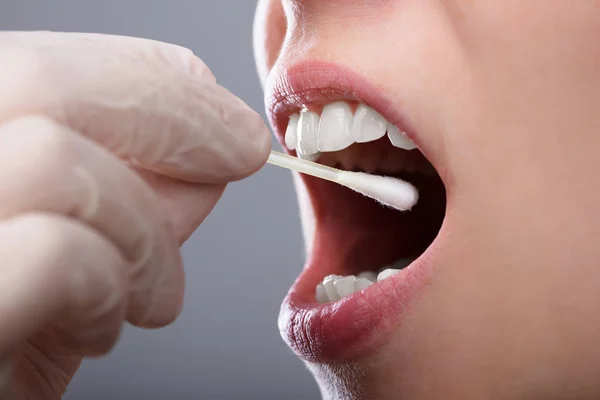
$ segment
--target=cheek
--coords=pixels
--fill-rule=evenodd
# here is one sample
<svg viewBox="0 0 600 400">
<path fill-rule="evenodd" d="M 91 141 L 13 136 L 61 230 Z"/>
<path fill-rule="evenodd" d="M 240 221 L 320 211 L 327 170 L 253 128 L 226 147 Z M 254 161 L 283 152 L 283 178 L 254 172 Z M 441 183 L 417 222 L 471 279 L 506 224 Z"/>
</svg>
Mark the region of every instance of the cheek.
<svg viewBox="0 0 600 400">
<path fill-rule="evenodd" d="M 598 121 L 597 111 L 600 100 L 600 38 L 600 8 L 597 1 L 565 2 L 561 0 L 537 0 L 502 2 L 492 0 L 448 1 L 461 45 L 468 59 L 475 95 L 466 106 L 470 111 L 467 119 L 461 114 L 461 119 L 470 121 L 471 135 L 466 138 L 464 132 L 455 132 L 457 146 L 451 153 L 463 158 L 476 151 L 490 152 L 485 157 L 518 149 L 537 150 L 540 140 L 549 138 L 567 146 L 574 143 L 580 144 L 593 138 L 589 133 Z M 468 142 L 478 145 L 478 149 L 469 149 L 457 143 Z M 501 136 L 491 138 L 492 133 L 503 132 Z"/>
<path fill-rule="evenodd" d="M 453 247 L 444 255 L 429 291 L 377 361 L 378 369 L 366 380 L 390 382 L 403 388 L 404 393 L 455 392 L 450 398 L 486 398 L 490 391 L 519 399 L 530 390 L 579 393 L 600 391 L 597 371 L 600 355 L 597 339 L 600 328 L 600 271 L 598 264 L 600 250 L 595 242 L 600 233 L 600 218 L 596 210 L 600 195 L 596 171 L 600 145 L 600 40 L 600 8 L 595 1 L 570 2 L 537 0 L 500 2 L 494 0 L 447 1 L 460 49 L 469 68 L 453 70 L 457 77 L 468 75 L 470 84 L 439 92 L 441 109 L 431 115 L 442 116 L 443 133 L 454 181 L 449 200 L 453 213 L 447 217 L 456 234 L 452 238 Z M 441 71 L 432 69 L 432 83 Z"/>
<path fill-rule="evenodd" d="M 285 38 L 287 27 L 285 14 L 280 0 L 261 0 L 258 2 L 254 24 L 254 47 L 255 57 L 261 81 L 264 83 L 269 72 L 277 60 Z"/>
<path fill-rule="evenodd" d="M 468 97 L 455 104 L 447 102 L 455 123 L 448 123 L 444 133 L 449 161 L 455 180 L 452 190 L 469 195 L 448 199 L 465 213 L 464 219 L 471 221 L 470 226 L 480 232 L 489 228 L 490 234 L 498 238 L 498 247 L 506 245 L 525 253 L 551 254 L 554 258 L 568 256 L 567 247 L 587 245 L 587 254 L 596 254 L 589 240 L 577 232 L 586 232 L 586 236 L 600 233 L 600 218 L 596 217 L 595 205 L 600 201 L 600 187 L 589 182 L 596 182 L 600 124 L 600 40 L 600 9 L 595 1 L 564 2 L 560 0 L 541 1 L 533 0 L 500 3 L 492 0 L 464 1 L 447 1 L 453 5 L 455 26 L 460 33 L 460 42 L 468 60 L 472 86 Z M 550 252 L 544 251 L 543 246 L 556 246 Z M 537 237 L 523 237 L 528 233 L 537 232 Z"/>
<path fill-rule="evenodd" d="M 600 145 L 600 45 L 600 9 L 597 2 L 527 1 L 497 2 L 498 1 L 454 1 L 455 23 L 474 83 L 466 102 L 446 103 L 455 121 L 444 131 L 457 197 L 448 199 L 455 213 L 449 217 L 453 229 L 460 232 L 440 266 L 430 294 L 398 336 L 397 347 L 407 353 L 405 360 L 420 360 L 414 368 L 428 372 L 442 388 L 464 388 L 491 387 L 523 393 L 529 387 L 547 388 L 557 393 L 571 385 L 572 392 L 597 389 L 600 352 L 596 341 L 600 330 L 599 305 L 600 282 L 599 251 L 595 238 L 600 234 L 600 219 L 596 210 L 600 195 L 596 171 Z M 513 375 L 511 388 L 493 379 Z M 481 399 L 487 396 L 462 396 Z"/>
</svg>

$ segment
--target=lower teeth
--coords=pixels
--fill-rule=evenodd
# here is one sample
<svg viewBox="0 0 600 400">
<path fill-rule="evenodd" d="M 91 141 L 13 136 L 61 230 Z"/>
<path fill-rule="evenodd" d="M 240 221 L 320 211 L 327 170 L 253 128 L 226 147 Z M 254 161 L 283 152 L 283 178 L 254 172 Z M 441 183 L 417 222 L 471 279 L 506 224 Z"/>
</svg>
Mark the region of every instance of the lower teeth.
<svg viewBox="0 0 600 400">
<path fill-rule="evenodd" d="M 324 303 L 337 301 L 367 288 L 374 283 L 379 282 L 394 275 L 410 264 L 415 259 L 410 258 L 397 261 L 389 268 L 385 268 L 378 274 L 371 271 L 364 272 L 356 276 L 352 275 L 350 276 L 330 275 L 324 278 L 322 282 L 317 285 L 316 290 L 316 300 L 320 303 Z"/>
</svg>

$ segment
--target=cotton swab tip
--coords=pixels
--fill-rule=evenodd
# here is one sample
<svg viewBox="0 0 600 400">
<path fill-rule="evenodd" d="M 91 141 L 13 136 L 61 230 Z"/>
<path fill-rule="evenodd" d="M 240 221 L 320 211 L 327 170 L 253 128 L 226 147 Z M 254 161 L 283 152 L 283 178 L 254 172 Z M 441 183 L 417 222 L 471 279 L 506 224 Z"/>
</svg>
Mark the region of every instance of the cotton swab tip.
<svg viewBox="0 0 600 400">
<path fill-rule="evenodd" d="M 412 184 L 397 178 L 373 175 L 360 172 L 353 172 L 340 170 L 304 160 L 285 154 L 274 151 L 273 150 L 267 162 L 278 166 L 316 177 L 334 182 L 356 191 L 379 202 L 384 205 L 403 211 L 409 211 L 418 201 L 419 195 L 417 190 Z"/>
<path fill-rule="evenodd" d="M 403 211 L 407 211 L 414 207 L 418 201 L 419 197 L 418 190 L 411 184 L 405 181 L 391 177 L 373 175 L 360 172 L 341 171 L 336 182 L 342 185 L 354 190 L 387 206 Z"/>
</svg>

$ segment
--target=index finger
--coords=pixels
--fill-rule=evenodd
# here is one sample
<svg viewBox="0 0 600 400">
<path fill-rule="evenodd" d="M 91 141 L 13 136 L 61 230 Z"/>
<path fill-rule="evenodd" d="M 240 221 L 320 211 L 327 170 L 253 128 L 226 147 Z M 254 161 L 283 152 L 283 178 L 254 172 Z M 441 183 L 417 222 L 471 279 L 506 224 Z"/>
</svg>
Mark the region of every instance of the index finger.
<svg viewBox="0 0 600 400">
<path fill-rule="evenodd" d="M 219 183 L 241 179 L 257 171 L 266 161 L 270 148 L 270 134 L 261 117 L 238 98 L 219 85 L 206 65 L 189 50 L 178 46 L 144 39 L 104 35 L 42 32 L 0 32 L 0 110 L 0 123 L 29 114 L 41 114 L 84 134 L 126 160 L 167 176 L 192 182 Z"/>
</svg>

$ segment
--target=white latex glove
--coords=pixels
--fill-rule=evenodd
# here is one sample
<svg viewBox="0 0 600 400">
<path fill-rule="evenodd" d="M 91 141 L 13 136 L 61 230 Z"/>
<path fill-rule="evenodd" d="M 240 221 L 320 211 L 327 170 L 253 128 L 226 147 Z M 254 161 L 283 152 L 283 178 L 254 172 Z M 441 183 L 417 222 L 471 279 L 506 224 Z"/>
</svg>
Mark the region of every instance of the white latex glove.
<svg viewBox="0 0 600 400">
<path fill-rule="evenodd" d="M 217 83 L 208 68 L 187 49 L 142 39 L 87 34 L 29 33 L 0 33 L 0 399 L 59 399 L 84 356 L 100 356 L 111 349 L 125 320 L 139 327 L 158 328 L 174 321 L 182 307 L 184 277 L 179 247 L 210 212 L 221 195 L 227 182 L 241 179 L 257 171 L 266 161 L 270 148 L 270 135 L 260 116 Z"/>
</svg>

